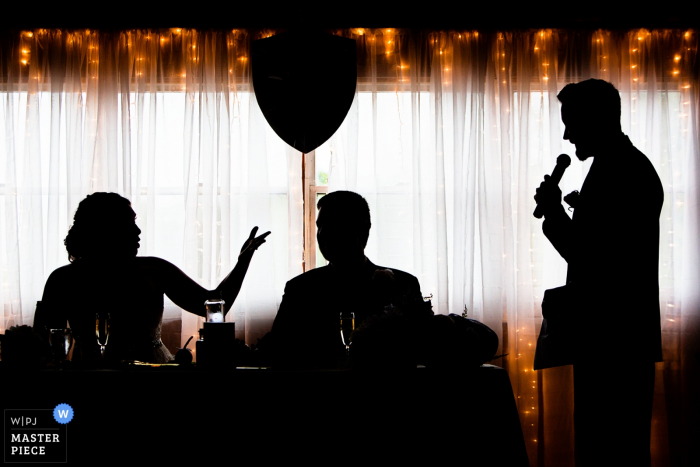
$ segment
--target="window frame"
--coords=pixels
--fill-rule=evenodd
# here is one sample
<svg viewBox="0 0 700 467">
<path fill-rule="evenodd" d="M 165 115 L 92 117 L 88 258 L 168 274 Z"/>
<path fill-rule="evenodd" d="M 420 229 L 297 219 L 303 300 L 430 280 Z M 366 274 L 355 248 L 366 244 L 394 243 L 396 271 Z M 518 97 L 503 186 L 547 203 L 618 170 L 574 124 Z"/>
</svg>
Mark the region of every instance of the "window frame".
<svg viewBox="0 0 700 467">
<path fill-rule="evenodd" d="M 304 206 L 304 254 L 303 271 L 306 272 L 317 267 L 316 258 L 317 245 L 316 236 L 316 207 L 318 194 L 328 194 L 328 186 L 316 184 L 315 150 L 308 153 L 302 153 L 303 202 Z"/>
</svg>

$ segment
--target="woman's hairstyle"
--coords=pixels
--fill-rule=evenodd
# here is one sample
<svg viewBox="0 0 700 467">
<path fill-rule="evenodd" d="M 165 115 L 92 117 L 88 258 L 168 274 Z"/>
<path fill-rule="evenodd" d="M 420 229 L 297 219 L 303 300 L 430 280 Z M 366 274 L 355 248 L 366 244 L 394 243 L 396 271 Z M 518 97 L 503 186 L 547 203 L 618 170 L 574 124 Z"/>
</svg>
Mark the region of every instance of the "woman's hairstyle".
<svg viewBox="0 0 700 467">
<path fill-rule="evenodd" d="M 89 195 L 80 202 L 74 216 L 73 224 L 64 241 L 69 261 L 73 262 L 87 256 L 93 251 L 98 239 L 109 242 L 109 234 L 114 232 L 112 228 L 115 221 L 115 214 L 126 208 L 131 206 L 130 201 L 116 193 L 99 192 Z"/>
</svg>

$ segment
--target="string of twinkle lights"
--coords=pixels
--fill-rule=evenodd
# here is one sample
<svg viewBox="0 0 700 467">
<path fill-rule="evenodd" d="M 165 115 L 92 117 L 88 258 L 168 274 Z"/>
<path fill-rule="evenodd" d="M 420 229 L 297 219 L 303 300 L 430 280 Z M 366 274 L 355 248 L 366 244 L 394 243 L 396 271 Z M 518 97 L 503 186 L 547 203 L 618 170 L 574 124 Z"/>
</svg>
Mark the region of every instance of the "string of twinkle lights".
<svg viewBox="0 0 700 467">
<path fill-rule="evenodd" d="M 186 36 L 191 50 L 187 53 L 193 65 L 201 65 L 202 60 L 198 48 L 197 35 L 203 35 L 200 31 L 172 28 L 166 31 L 127 31 L 129 37 L 142 43 L 154 39 L 162 45 L 156 56 L 147 57 L 139 56 L 133 59 L 138 62 L 134 68 L 134 79 L 143 79 L 150 71 L 148 61 L 157 60 L 166 53 L 179 53 L 173 48 L 178 46 L 182 47 L 184 43 L 179 37 Z M 397 73 L 396 79 L 397 83 L 409 83 L 411 79 L 411 71 L 404 51 L 396 46 L 403 36 L 394 28 L 371 30 L 355 28 L 345 32 L 351 36 L 357 37 L 368 36 L 369 42 L 376 43 L 378 55 L 384 55 L 386 60 L 394 60 Z M 453 50 L 453 42 L 445 40 L 446 35 L 451 37 L 452 41 L 476 41 L 479 37 L 478 31 L 450 33 L 433 33 L 430 45 L 438 45 L 435 56 L 445 65 L 441 65 L 443 79 L 442 84 L 448 87 L 451 83 L 451 66 L 449 65 Z M 21 33 L 19 60 L 22 67 L 27 69 L 20 74 L 26 74 L 30 65 L 32 45 L 41 42 L 50 31 L 43 30 L 25 31 Z M 247 64 L 248 55 L 234 39 L 245 31 L 234 29 L 227 33 L 226 45 L 236 49 L 228 68 L 229 74 L 238 76 Z M 99 64 L 98 31 L 83 30 L 66 34 L 69 43 L 77 42 L 81 44 L 90 43 L 90 63 L 95 65 Z M 630 69 L 633 89 L 640 84 L 640 68 L 634 57 L 651 37 L 652 33 L 644 29 L 630 35 L 636 36 L 640 45 L 631 49 Z M 537 32 L 533 50 L 537 54 L 548 53 L 541 49 L 552 38 L 553 30 L 543 30 Z M 541 82 L 549 81 L 550 61 L 545 57 L 539 69 Z M 677 50 L 673 56 L 673 64 L 680 65 L 692 48 L 687 46 L 684 50 Z M 603 50 L 607 41 L 605 33 L 597 31 L 592 36 L 598 49 Z M 609 56 L 603 54 L 598 57 L 600 72 L 607 77 Z M 179 75 L 186 79 L 189 72 L 196 72 L 198 67 L 184 66 Z M 671 72 L 671 78 L 679 78 L 683 76 L 680 67 L 676 66 Z M 257 38 L 272 37 L 273 31 L 257 32 Z M 100 69 L 88 70 L 91 79 L 96 79 Z M 689 44 L 693 33 L 689 30 L 682 34 Z M 501 61 L 500 71 L 507 72 L 506 61 Z M 497 41 L 504 42 L 504 33 L 497 33 Z M 126 45 L 131 52 L 134 48 L 130 40 Z M 499 83 L 508 85 L 508 79 L 502 79 Z M 682 86 L 688 90 L 691 84 L 687 83 Z M 181 86 L 179 90 L 185 90 L 187 86 Z M 503 50 L 502 59 L 507 54 Z M 40 79 L 38 75 L 31 79 Z"/>
<path fill-rule="evenodd" d="M 394 29 L 376 30 L 369 39 L 373 42 L 380 34 L 384 41 L 385 48 L 384 53 L 387 55 L 394 53 L 394 48 L 396 41 L 394 38 L 398 35 L 398 31 Z M 159 32 L 147 32 L 143 33 L 139 31 L 134 32 L 144 35 L 143 39 L 149 40 L 155 35 L 160 42 L 163 43 L 170 41 L 173 35 L 190 34 L 196 34 L 197 30 L 186 30 L 179 28 L 170 28 L 170 35 Z M 478 38 L 479 33 L 475 31 L 470 33 L 454 33 L 459 41 L 464 37 L 465 39 Z M 363 28 L 350 29 L 352 35 L 361 36 L 366 35 L 366 30 Z M 652 34 L 646 30 L 639 33 L 639 41 L 643 40 L 645 36 L 648 37 Z M 30 31 L 25 31 L 20 34 L 28 38 L 34 37 L 34 32 Z M 551 34 L 551 31 L 539 31 L 539 36 L 543 38 L 547 34 Z M 268 32 L 260 35 L 261 38 L 273 36 L 273 32 Z M 234 29 L 229 33 L 234 36 L 242 31 Z M 66 35 L 69 37 L 82 34 L 82 32 L 77 32 Z M 46 35 L 47 30 L 37 30 L 40 35 Z M 686 40 L 691 37 L 691 30 L 685 33 Z M 84 30 L 84 37 L 91 34 L 91 30 Z M 503 34 L 498 32 L 498 39 L 503 41 Z M 534 50 L 539 51 L 539 45 L 535 44 Z M 595 40 L 599 43 L 604 40 L 600 37 Z M 234 44 L 229 38 L 228 43 L 229 47 Z M 24 57 L 24 60 L 23 64 L 28 64 Z M 433 43 L 438 40 L 434 38 Z"/>
</svg>

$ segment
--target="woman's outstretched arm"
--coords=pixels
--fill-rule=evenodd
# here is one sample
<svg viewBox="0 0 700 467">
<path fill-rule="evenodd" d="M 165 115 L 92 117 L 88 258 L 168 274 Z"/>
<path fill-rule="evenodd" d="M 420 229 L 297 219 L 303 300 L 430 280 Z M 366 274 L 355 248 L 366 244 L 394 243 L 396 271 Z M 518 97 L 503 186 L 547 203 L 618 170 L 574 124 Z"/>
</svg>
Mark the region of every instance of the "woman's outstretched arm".
<svg viewBox="0 0 700 467">
<path fill-rule="evenodd" d="M 240 291 L 245 276 L 254 253 L 261 244 L 265 243 L 265 239 L 271 232 L 269 231 L 255 238 L 258 228 L 257 226 L 252 229 L 249 237 L 244 243 L 238 258 L 237 264 L 229 274 L 219 285 L 215 290 L 222 293 L 222 297 L 225 302 L 225 313 L 227 313 L 236 299 Z"/>
<path fill-rule="evenodd" d="M 163 286 L 165 294 L 178 306 L 194 314 L 201 316 L 206 316 L 204 304 L 209 291 L 202 287 L 174 265 L 159 258 L 159 265 L 163 273 Z M 226 278 L 219 285 L 214 291 L 220 292 L 225 303 L 225 314 L 229 311 L 241 289 L 242 283 L 255 250 L 263 243 L 270 232 L 254 237 L 259 227 L 254 227 L 242 248 L 236 265 Z"/>
</svg>

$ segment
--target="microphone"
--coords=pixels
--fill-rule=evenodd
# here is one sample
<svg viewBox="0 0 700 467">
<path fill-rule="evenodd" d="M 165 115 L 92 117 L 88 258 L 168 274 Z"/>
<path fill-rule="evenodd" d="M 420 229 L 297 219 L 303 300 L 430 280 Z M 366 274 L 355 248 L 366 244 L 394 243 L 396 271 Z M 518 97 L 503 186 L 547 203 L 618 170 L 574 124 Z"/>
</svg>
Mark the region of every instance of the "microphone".
<svg viewBox="0 0 700 467">
<path fill-rule="evenodd" d="M 555 167 L 551 174 L 550 179 L 554 184 L 558 185 L 566 169 L 571 164 L 571 158 L 566 154 L 560 154 L 557 159 L 557 162 Z M 541 206 L 538 205 L 533 213 L 534 217 L 538 218 L 538 219 L 542 218 L 543 214 Z"/>
</svg>

